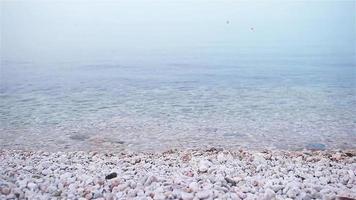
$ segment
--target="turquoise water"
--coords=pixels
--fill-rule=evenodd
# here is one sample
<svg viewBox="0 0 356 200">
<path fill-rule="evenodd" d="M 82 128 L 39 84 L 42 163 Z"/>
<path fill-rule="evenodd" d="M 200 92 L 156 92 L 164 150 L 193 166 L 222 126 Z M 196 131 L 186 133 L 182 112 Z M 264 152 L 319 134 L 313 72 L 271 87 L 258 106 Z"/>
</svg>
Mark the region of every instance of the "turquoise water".
<svg viewBox="0 0 356 200">
<path fill-rule="evenodd" d="M 257 148 L 301 149 L 314 144 L 323 144 L 327 148 L 356 148 L 356 94 L 355 11 L 355 2 L 322 2 L 309 4 L 305 2 L 274 3 L 266 4 L 262 3 L 232 2 L 223 5 L 218 3 L 166 3 L 159 5 L 154 3 L 144 6 L 128 2 L 120 4 L 111 2 L 81 5 L 60 3 L 53 5 L 35 1 L 31 4 L 2 2 L 2 30 L 0 102 L 0 147 L 18 149 L 79 150 L 108 149 L 163 150 L 161 149 L 212 146 Z M 60 13 L 70 10 L 63 17 Z M 82 16 L 91 16 L 90 20 Z"/>
</svg>

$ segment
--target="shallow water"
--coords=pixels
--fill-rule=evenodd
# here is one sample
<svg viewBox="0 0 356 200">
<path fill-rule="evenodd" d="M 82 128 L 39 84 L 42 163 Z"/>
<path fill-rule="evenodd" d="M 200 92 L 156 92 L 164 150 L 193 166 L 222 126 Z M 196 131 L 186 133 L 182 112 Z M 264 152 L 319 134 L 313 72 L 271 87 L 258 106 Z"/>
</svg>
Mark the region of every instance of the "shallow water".
<svg viewBox="0 0 356 200">
<path fill-rule="evenodd" d="M 329 149 L 338 148 L 356 148 L 356 97 L 355 70 L 356 64 L 355 41 L 355 7 L 353 2 L 334 2 L 310 4 L 294 3 L 265 5 L 261 3 L 245 3 L 222 5 L 218 3 L 212 4 L 167 3 L 160 6 L 153 4 L 146 8 L 133 3 L 126 3 L 120 7 L 118 3 L 108 2 L 99 5 L 99 13 L 89 21 L 81 17 L 95 6 L 89 3 L 82 9 L 82 5 L 60 3 L 57 7 L 36 1 L 26 7 L 21 3 L 4 3 L 1 21 L 4 28 L 2 32 L 1 82 L 0 93 L 0 148 L 62 150 L 93 150 L 108 149 L 159 150 L 171 148 L 218 146 L 229 148 L 257 148 L 300 149 L 310 146 L 322 146 Z M 41 17 L 34 14 L 26 17 L 19 13 L 25 9 L 31 11 L 42 10 L 42 14 L 57 21 L 43 22 Z M 163 11 L 164 18 L 157 15 L 143 16 L 142 11 Z M 67 9 L 81 12 L 62 17 L 59 12 Z M 297 12 L 282 12 L 281 8 L 293 11 L 297 6 L 305 17 L 298 17 Z M 63 23 L 64 32 L 57 35 L 57 23 Z M 118 14 L 113 11 L 120 11 L 131 9 L 133 13 Z M 331 27 L 325 26 L 325 18 L 333 23 Z M 49 30 L 35 29 L 40 23 Z M 34 30 L 27 28 L 28 23 L 34 26 Z M 17 28 L 10 25 L 18 21 Z M 96 30 L 96 26 L 100 27 L 103 31 Z M 278 17 L 275 13 L 287 16 Z"/>
</svg>

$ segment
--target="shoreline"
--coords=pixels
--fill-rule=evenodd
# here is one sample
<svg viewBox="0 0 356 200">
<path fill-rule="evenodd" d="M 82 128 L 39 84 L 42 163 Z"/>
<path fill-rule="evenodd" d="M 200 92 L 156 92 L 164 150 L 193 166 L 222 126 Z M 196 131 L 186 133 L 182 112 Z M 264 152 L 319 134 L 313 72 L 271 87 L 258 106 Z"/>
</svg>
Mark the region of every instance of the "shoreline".
<svg viewBox="0 0 356 200">
<path fill-rule="evenodd" d="M 347 198 L 356 199 L 356 149 L 332 151 L 334 150 L 312 151 L 308 150 L 300 151 L 274 150 L 266 150 L 262 151 L 241 149 L 237 150 L 226 150 L 219 148 L 172 150 L 162 152 L 147 153 L 143 152 L 128 152 L 114 153 L 77 151 L 71 152 L 56 152 L 13 150 L 0 149 L 0 199 L 51 199 L 150 199 L 262 199 L 338 199 Z"/>
</svg>

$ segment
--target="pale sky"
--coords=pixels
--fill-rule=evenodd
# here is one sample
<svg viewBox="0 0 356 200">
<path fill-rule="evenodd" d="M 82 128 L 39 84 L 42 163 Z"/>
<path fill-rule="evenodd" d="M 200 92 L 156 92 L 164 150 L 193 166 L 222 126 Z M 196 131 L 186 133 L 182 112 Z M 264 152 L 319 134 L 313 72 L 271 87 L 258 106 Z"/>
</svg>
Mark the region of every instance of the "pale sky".
<svg viewBox="0 0 356 200">
<path fill-rule="evenodd" d="M 273 48 L 282 51 L 306 50 L 310 47 L 331 50 L 343 54 L 355 54 L 356 30 L 356 1 L 162 1 L 67 1 L 30 1 L 1 0 L 1 60 L 38 62 L 43 60 L 56 61 L 90 60 L 132 58 L 136 56 L 148 56 L 156 54 L 180 55 L 193 53 L 205 48 L 214 52 L 216 46 L 230 46 L 232 51 L 251 47 L 261 51 Z"/>
</svg>

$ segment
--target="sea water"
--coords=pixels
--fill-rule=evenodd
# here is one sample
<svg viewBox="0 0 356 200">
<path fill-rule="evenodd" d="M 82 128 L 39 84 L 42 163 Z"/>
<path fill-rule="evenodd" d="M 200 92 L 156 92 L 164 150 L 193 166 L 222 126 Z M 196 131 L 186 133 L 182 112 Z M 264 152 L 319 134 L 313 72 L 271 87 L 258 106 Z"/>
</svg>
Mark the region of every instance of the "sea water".
<svg viewBox="0 0 356 200">
<path fill-rule="evenodd" d="M 244 1 L 176 1 L 104 1 L 51 2 L 37 1 L 1 1 L 0 135 L 0 148 L 54 150 L 120 150 L 124 149 L 145 150 L 162 150 L 172 148 L 196 148 L 210 146 L 229 148 L 250 148 L 301 149 L 310 147 L 327 148 L 356 148 L 356 9 L 354 1 L 327 1 L 323 2 L 285 1 L 248 2 Z"/>
</svg>

